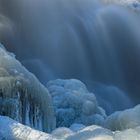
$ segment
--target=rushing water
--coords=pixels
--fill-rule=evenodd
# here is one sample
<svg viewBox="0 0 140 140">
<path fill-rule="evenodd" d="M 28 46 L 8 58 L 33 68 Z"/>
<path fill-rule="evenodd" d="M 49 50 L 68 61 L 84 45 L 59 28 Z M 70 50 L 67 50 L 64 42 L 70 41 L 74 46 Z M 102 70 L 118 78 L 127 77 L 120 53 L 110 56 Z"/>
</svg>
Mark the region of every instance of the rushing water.
<svg viewBox="0 0 140 140">
<path fill-rule="evenodd" d="M 103 96 L 105 100 L 113 103 L 112 100 L 115 96 L 117 98 L 115 106 L 119 102 L 121 107 L 115 107 L 116 110 L 130 107 L 132 104 L 128 96 L 137 104 L 140 100 L 140 29 L 139 24 L 140 26 L 139 14 L 131 9 L 125 8 L 120 6 L 100 3 L 95 0 L 20 0 L 0 0 L 0 37 L 1 41 L 8 49 L 16 54 L 17 58 L 45 84 L 49 79 L 64 78 L 77 78 L 87 83 L 90 89 L 94 89 L 98 93 L 97 96 Z M 108 104 L 107 106 L 111 106 L 113 104 Z M 103 100 L 99 101 L 103 104 Z"/>
</svg>

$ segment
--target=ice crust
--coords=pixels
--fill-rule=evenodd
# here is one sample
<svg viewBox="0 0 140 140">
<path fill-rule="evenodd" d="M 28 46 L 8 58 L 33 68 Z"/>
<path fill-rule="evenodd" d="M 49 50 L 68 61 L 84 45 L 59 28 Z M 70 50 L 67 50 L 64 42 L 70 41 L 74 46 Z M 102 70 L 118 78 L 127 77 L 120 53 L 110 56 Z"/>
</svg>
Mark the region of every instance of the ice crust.
<svg viewBox="0 0 140 140">
<path fill-rule="evenodd" d="M 47 89 L 40 83 L 34 75 L 29 72 L 22 66 L 20 62 L 16 60 L 14 55 L 11 53 L 7 52 L 1 44 L 0 45 L 0 115 L 8 116 L 22 123 L 22 124 L 26 124 L 34 128 L 45 131 L 50 131 L 55 128 L 55 120 L 51 98 L 49 94 Z"/>
</svg>

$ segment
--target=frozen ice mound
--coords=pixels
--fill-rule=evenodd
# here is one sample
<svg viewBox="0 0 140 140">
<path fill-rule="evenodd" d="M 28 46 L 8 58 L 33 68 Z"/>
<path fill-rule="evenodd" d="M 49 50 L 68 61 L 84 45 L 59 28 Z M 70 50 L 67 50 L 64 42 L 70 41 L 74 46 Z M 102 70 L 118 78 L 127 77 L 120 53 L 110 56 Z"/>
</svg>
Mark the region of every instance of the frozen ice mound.
<svg viewBox="0 0 140 140">
<path fill-rule="evenodd" d="M 114 113 L 107 117 L 106 121 L 105 122 L 105 127 L 109 128 L 110 129 L 115 131 L 116 130 L 122 130 L 131 128 L 135 128 L 139 126 L 140 126 L 140 105 L 137 105 L 137 106 L 131 109 L 128 109 L 123 111 L 119 111 Z"/>
<path fill-rule="evenodd" d="M 41 140 L 140 140 L 140 127 L 137 127 L 133 129 L 132 128 L 121 131 L 112 131 L 108 129 L 104 128 L 100 126 L 92 125 L 93 126 L 88 126 L 78 131 L 73 131 L 68 128 L 58 128 L 55 130 L 50 134 L 45 133 L 40 131 L 35 130 L 27 126 L 21 124 L 13 120 L 8 117 L 0 116 L 0 140 Z"/>
<path fill-rule="evenodd" d="M 138 127 L 134 129 L 129 129 L 122 131 L 118 131 L 114 132 L 110 130 L 100 127 L 96 126 L 92 125 L 94 126 L 89 126 L 84 129 L 83 130 L 76 133 L 75 134 L 68 137 L 67 138 L 66 140 L 140 140 L 140 127 Z"/>
<path fill-rule="evenodd" d="M 65 80 L 58 79 L 53 81 L 48 82 L 47 87 L 51 95 L 52 95 L 54 108 L 55 108 L 56 117 L 57 127 L 62 127 L 62 126 L 66 127 L 70 127 L 72 124 L 77 123 L 88 125 L 95 124 L 102 125 L 103 122 L 106 117 L 106 113 L 105 112 L 98 104 L 96 100 L 96 98 L 94 94 L 89 92 L 84 84 L 80 81 L 75 79 Z"/>
<path fill-rule="evenodd" d="M 52 136 L 46 133 L 39 131 L 33 129 L 27 126 L 21 124 L 13 120 L 8 117 L 2 116 L 0 116 L 0 135 L 1 136 L 1 133 L 3 137 L 2 137 L 3 139 L 0 138 L 0 140 L 51 140 L 55 140 L 55 138 L 52 138 Z"/>
<path fill-rule="evenodd" d="M 45 131 L 50 131 L 55 128 L 55 121 L 52 103 L 52 101 L 47 89 L 38 81 L 36 77 L 24 68 L 19 61 L 16 60 L 14 55 L 13 54 L 6 51 L 4 47 L 0 44 L 0 115 L 8 116 L 17 121 L 23 123 L 21 124 L 26 124 L 34 128 Z"/>
<path fill-rule="evenodd" d="M 136 127 L 135 129 L 127 129 L 123 131 L 114 132 L 116 133 L 113 135 L 115 135 L 114 138 L 116 140 L 140 140 L 140 127 Z"/>
<path fill-rule="evenodd" d="M 98 126 L 94 125 L 90 126 L 88 126 L 84 128 L 81 130 L 75 132 L 71 132 L 67 127 L 67 131 L 66 132 L 66 128 L 59 128 L 54 131 L 58 132 L 61 132 L 61 136 L 60 138 L 60 135 L 58 135 L 58 138 L 55 134 L 56 137 L 55 138 L 59 140 L 61 139 L 62 140 L 139 140 L 140 138 L 140 127 L 136 127 L 135 129 L 127 129 L 123 131 L 112 131 L 108 129 Z M 59 133 L 57 134 L 60 134 L 60 133 Z M 63 134 L 64 132 L 64 136 Z"/>
<path fill-rule="evenodd" d="M 95 126 L 89 126 L 87 127 L 71 136 L 70 136 L 65 140 L 114 140 L 113 137 L 114 137 L 112 132 L 109 130 L 105 129 L 101 127 Z"/>
<path fill-rule="evenodd" d="M 93 126 L 89 126 L 82 129 L 78 131 L 74 132 L 73 130 L 73 133 L 70 129 L 66 128 L 58 128 L 55 130 L 53 131 L 56 133 L 52 133 L 53 137 L 54 137 L 59 140 L 86 140 L 95 139 L 102 140 L 103 137 L 103 140 L 107 140 L 108 137 L 108 140 L 114 140 L 110 138 L 113 138 L 113 133 L 109 130 L 103 128 L 95 125 L 91 125 Z"/>
</svg>

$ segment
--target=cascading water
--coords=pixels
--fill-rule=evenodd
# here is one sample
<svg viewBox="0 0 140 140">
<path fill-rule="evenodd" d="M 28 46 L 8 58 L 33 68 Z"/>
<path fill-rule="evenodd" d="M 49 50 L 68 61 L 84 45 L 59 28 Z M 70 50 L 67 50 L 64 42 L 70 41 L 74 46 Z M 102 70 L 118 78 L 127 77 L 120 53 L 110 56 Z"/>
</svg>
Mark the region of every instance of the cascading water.
<svg viewBox="0 0 140 140">
<path fill-rule="evenodd" d="M 10 51 L 14 52 L 19 60 L 31 71 L 36 74 L 39 79 L 45 84 L 49 79 L 64 78 L 77 78 L 87 83 L 91 89 L 95 89 L 101 103 L 107 109 L 111 104 L 113 108 L 112 97 L 116 95 L 118 103 L 120 101 L 120 107 L 115 107 L 109 111 L 109 113 L 121 109 L 127 108 L 133 105 L 128 96 L 130 96 L 135 104 L 140 101 L 139 97 L 140 87 L 139 85 L 140 81 L 140 58 L 139 54 L 140 50 L 140 27 L 139 29 L 140 18 L 137 12 L 132 9 L 111 4 L 107 4 L 94 0 L 39 0 L 41 1 L 33 0 L 24 0 L 20 1 L 16 0 L 0 0 L 0 40 Z M 101 87 L 105 88 L 108 97 L 104 98 L 105 95 L 102 94 Z M 124 107 L 123 100 L 128 100 Z M 110 105 L 104 104 L 105 99 Z"/>
</svg>

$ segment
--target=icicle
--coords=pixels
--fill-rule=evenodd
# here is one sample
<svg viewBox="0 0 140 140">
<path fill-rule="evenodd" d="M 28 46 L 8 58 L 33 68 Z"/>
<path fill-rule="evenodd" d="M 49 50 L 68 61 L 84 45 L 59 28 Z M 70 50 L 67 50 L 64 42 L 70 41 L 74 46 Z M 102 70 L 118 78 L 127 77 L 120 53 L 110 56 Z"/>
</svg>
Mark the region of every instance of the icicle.
<svg viewBox="0 0 140 140">
<path fill-rule="evenodd" d="M 36 77 L 25 69 L 17 60 L 4 49 L 0 46 L 0 115 L 8 116 L 24 124 L 26 124 L 34 128 L 45 131 L 50 131 L 55 128 L 55 120 L 53 110 L 52 101 L 50 96 L 46 88 L 38 81 Z"/>
</svg>

